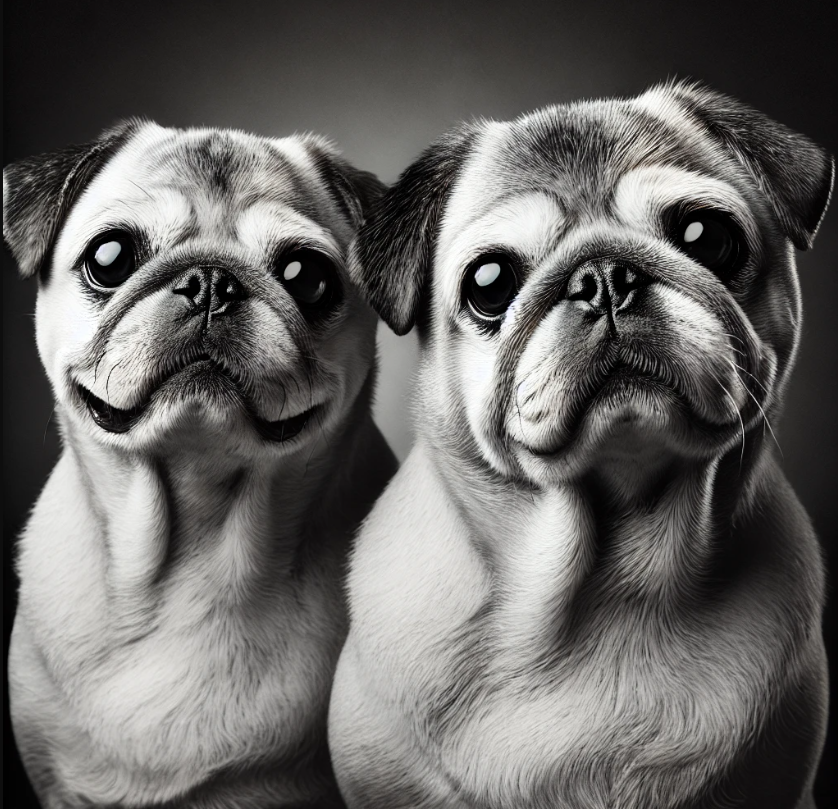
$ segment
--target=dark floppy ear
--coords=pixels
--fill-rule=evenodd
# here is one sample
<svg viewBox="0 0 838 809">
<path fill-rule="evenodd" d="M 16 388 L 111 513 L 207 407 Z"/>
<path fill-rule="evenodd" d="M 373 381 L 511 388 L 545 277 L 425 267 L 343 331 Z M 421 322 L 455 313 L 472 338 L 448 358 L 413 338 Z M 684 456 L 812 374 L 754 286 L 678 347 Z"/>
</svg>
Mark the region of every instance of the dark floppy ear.
<svg viewBox="0 0 838 809">
<path fill-rule="evenodd" d="M 834 163 L 831 155 L 807 138 L 774 121 L 765 115 L 729 97 L 693 83 L 679 83 L 668 88 L 691 114 L 700 121 L 711 135 L 733 152 L 757 182 L 768 198 L 786 234 L 798 249 L 805 250 L 811 246 L 828 204 L 833 183 Z"/>
<path fill-rule="evenodd" d="M 357 230 L 372 207 L 387 188 L 375 175 L 370 172 L 357 169 L 339 155 L 337 151 L 328 141 L 313 137 L 305 143 L 317 171 L 330 193 L 337 202 L 345 216 L 352 222 Z"/>
<path fill-rule="evenodd" d="M 425 150 L 419 158 L 403 172 L 399 179 L 384 195 L 374 207 L 351 247 L 349 261 L 350 273 L 377 312 L 396 334 L 406 334 L 414 325 L 421 295 L 428 276 L 439 223 L 448 194 L 471 147 L 475 134 L 473 128 L 463 128 L 441 138 Z"/>
<path fill-rule="evenodd" d="M 61 226 L 76 199 L 97 173 L 140 124 L 136 121 L 127 121 L 105 132 L 95 141 L 20 160 L 3 169 L 3 236 L 17 263 L 22 277 L 30 277 L 42 269 L 50 255 Z"/>
</svg>

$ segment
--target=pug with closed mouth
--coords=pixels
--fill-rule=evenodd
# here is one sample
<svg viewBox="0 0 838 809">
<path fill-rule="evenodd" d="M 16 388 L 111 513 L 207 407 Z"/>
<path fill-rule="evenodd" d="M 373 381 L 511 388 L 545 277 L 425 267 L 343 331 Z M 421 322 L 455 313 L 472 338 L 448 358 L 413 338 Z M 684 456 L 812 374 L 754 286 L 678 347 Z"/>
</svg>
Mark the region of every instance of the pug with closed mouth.
<svg viewBox="0 0 838 809">
<path fill-rule="evenodd" d="M 346 630 L 342 577 L 348 541 L 394 469 L 394 458 L 371 419 L 377 317 L 348 280 L 343 257 L 367 207 L 380 193 L 379 181 L 345 163 L 326 141 L 310 136 L 270 139 L 213 129 L 176 130 L 134 120 L 106 133 L 92 143 L 15 163 L 4 170 L 4 236 L 24 276 L 39 276 L 36 324 L 38 350 L 54 391 L 64 449 L 20 539 L 18 564 L 21 586 L 9 661 L 12 724 L 25 767 L 44 807 L 340 807 L 326 748 L 326 712 L 333 671 Z"/>
<path fill-rule="evenodd" d="M 417 324 L 420 342 L 415 447 L 365 523 L 351 559 L 348 586 L 351 622 L 331 696 L 329 738 L 338 782 L 350 807 L 619 808 L 812 807 L 811 789 L 826 724 L 826 663 L 820 626 L 825 576 L 811 523 L 778 466 L 771 435 L 798 346 L 801 306 L 792 248 L 808 249 L 826 208 L 832 184 L 832 160 L 813 143 L 738 102 L 693 84 L 673 83 L 628 100 L 593 101 L 547 108 L 510 122 L 467 125 L 431 146 L 381 199 L 358 235 L 350 269 L 384 319 L 400 334 Z"/>
</svg>

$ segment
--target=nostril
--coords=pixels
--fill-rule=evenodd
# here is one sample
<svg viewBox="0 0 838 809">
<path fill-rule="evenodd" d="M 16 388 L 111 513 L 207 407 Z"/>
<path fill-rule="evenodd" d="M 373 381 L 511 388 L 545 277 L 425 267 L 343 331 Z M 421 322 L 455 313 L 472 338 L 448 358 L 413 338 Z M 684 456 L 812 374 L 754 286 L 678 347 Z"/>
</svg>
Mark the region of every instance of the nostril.
<svg viewBox="0 0 838 809">
<path fill-rule="evenodd" d="M 619 265 L 613 270 L 612 278 L 615 289 L 620 292 L 630 289 L 631 283 L 634 279 L 634 275 L 630 269 L 624 266 Z"/>
<path fill-rule="evenodd" d="M 188 278 L 183 286 L 172 289 L 173 293 L 183 295 L 193 301 L 200 294 L 202 287 L 201 278 L 196 274 L 192 274 Z"/>
<path fill-rule="evenodd" d="M 571 280 L 568 285 L 567 296 L 567 300 L 576 300 L 588 302 L 592 301 L 596 298 L 598 290 L 598 279 L 591 273 L 577 274 L 571 278 Z"/>
<path fill-rule="evenodd" d="M 226 268 L 199 265 L 192 270 L 187 271 L 175 281 L 176 285 L 171 292 L 183 296 L 191 302 L 190 310 L 192 314 L 202 311 L 214 314 L 221 314 L 227 312 L 233 303 L 247 297 L 247 292 L 236 276 Z"/>
<path fill-rule="evenodd" d="M 220 306 L 230 302 L 243 299 L 245 297 L 243 288 L 240 283 L 234 276 L 228 275 L 223 275 L 217 279 L 214 289 L 215 295 Z"/>
<path fill-rule="evenodd" d="M 616 292 L 623 295 L 641 286 L 648 282 L 648 278 L 643 274 L 631 267 L 624 265 L 617 265 L 612 274 L 612 283 Z"/>
</svg>

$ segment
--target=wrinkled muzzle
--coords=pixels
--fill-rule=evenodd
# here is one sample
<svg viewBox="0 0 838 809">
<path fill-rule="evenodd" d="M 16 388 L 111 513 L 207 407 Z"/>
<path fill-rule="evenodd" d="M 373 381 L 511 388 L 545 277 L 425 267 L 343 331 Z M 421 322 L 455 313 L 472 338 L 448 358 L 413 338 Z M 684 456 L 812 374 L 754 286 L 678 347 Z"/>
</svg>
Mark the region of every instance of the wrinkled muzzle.
<svg viewBox="0 0 838 809">
<path fill-rule="evenodd" d="M 778 372 L 777 352 L 771 341 L 793 341 L 795 336 L 780 329 L 758 333 L 739 299 L 719 279 L 666 246 L 614 243 L 543 271 L 520 291 L 499 352 L 486 417 L 487 435 L 497 456 L 508 460 L 523 451 L 537 456 L 562 458 L 573 453 L 591 453 L 619 429 L 636 429 L 651 440 L 660 440 L 684 453 L 703 455 L 721 452 L 762 418 L 771 405 Z M 752 294 L 750 304 L 760 308 Z"/>
<path fill-rule="evenodd" d="M 67 374 L 99 427 L 114 432 L 126 432 L 149 413 L 151 403 L 158 412 L 174 407 L 178 401 L 192 398 L 239 417 L 246 413 L 263 429 L 311 410 L 318 403 L 311 399 L 320 381 L 303 319 L 292 302 L 283 300 L 266 278 L 248 268 L 220 260 L 180 262 L 177 267 L 162 267 L 132 278 L 107 299 L 94 337 L 70 362 Z M 283 424 L 277 436 L 290 435 L 298 425 Z"/>
</svg>

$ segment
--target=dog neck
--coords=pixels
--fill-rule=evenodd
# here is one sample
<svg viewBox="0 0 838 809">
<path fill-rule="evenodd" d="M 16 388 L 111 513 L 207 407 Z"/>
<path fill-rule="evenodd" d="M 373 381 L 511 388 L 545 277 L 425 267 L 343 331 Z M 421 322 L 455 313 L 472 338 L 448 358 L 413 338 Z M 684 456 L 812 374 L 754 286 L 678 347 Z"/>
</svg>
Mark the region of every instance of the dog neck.
<svg viewBox="0 0 838 809">
<path fill-rule="evenodd" d="M 192 586 L 208 612 L 221 604 L 228 610 L 253 606 L 252 601 L 281 591 L 281 582 L 305 576 L 307 565 L 341 564 L 350 533 L 374 498 L 379 481 L 374 471 L 364 478 L 371 453 L 378 449 L 377 434 L 369 412 L 369 383 L 337 430 L 330 437 L 317 432 L 295 453 L 280 457 L 246 458 L 221 436 L 195 435 L 171 442 L 159 455 L 142 455 L 115 450 L 78 431 L 67 430 L 66 453 L 74 467 L 75 496 L 86 503 L 100 544 L 101 572 L 115 616 L 119 615 L 125 631 L 139 631 L 169 592 L 183 592 Z M 317 547 L 309 547 L 308 538 L 317 538 Z M 344 497 L 352 486 L 353 498 Z"/>
<path fill-rule="evenodd" d="M 757 430 L 744 443 L 720 458 L 697 461 L 649 450 L 631 461 L 609 456 L 579 479 L 546 489 L 506 480 L 497 474 L 466 471 L 467 459 L 429 449 L 429 455 L 437 460 L 439 475 L 469 528 L 475 548 L 486 564 L 495 587 L 496 616 L 515 629 L 505 635 L 521 643 L 521 629 L 527 626 L 534 654 L 546 648 L 598 610 L 636 610 L 652 621 L 688 613 L 693 600 L 709 580 L 721 581 L 738 556 L 734 528 L 752 503 L 756 467 L 770 460 Z M 471 481 L 469 492 L 463 492 L 461 480 Z"/>
</svg>

